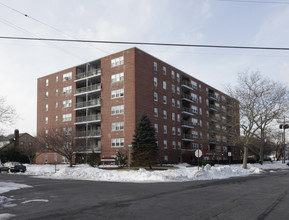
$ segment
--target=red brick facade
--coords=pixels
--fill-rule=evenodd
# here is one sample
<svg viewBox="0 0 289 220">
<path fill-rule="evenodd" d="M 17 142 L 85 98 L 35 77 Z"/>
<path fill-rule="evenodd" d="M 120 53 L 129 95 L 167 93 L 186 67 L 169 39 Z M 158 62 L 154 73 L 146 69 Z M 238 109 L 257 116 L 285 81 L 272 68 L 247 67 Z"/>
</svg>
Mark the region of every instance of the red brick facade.
<svg viewBox="0 0 289 220">
<path fill-rule="evenodd" d="M 156 58 L 136 48 L 132 48 L 97 60 L 43 77 L 38 79 L 37 132 L 39 133 L 51 129 L 69 127 L 76 131 L 76 138 L 86 138 L 87 148 L 84 152 L 79 152 L 85 154 L 94 151 L 101 154 L 101 157 L 114 157 L 118 150 L 128 152 L 128 145 L 132 142 L 135 126 L 142 113 L 146 113 L 157 130 L 156 135 L 160 152 L 160 162 L 195 162 L 194 151 L 199 148 L 203 151 L 205 160 L 228 160 L 228 152 L 232 152 L 233 158 L 239 159 L 239 151 L 231 146 L 231 138 L 239 133 L 238 121 L 238 109 L 233 112 L 237 114 L 232 114 L 230 109 L 237 107 L 237 101 L 187 74 Z M 37 163 L 51 163 L 49 155 L 42 154 L 37 159 Z M 72 86 L 72 92 L 63 94 L 63 87 Z M 71 114 L 71 120 L 63 122 L 63 114 Z M 72 79 L 64 79 L 64 74 L 72 72 Z M 63 106 L 63 101 L 72 99 L 71 105 Z M 75 162 L 84 162 L 77 157 Z M 48 97 L 45 96 L 48 91 Z"/>
</svg>

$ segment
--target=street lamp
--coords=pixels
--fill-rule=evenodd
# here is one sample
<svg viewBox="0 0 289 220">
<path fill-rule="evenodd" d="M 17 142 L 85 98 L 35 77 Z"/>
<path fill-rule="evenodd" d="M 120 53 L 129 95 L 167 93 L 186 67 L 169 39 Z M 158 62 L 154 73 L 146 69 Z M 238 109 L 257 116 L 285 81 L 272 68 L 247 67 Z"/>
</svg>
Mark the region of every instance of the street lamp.
<svg viewBox="0 0 289 220">
<path fill-rule="evenodd" d="M 283 163 L 285 163 L 286 151 L 285 136 L 285 129 L 288 129 L 289 128 L 289 124 L 285 124 L 285 117 L 284 119 L 284 123 L 279 125 L 279 128 L 282 129 L 283 129 L 283 147 L 284 145 L 283 150 Z"/>
</svg>

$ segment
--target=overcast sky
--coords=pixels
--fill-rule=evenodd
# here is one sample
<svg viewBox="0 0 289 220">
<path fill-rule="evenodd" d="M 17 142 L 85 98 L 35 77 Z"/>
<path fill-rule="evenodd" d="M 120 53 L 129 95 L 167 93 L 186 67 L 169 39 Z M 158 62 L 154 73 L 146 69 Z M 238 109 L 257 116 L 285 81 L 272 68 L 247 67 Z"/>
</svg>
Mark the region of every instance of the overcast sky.
<svg viewBox="0 0 289 220">
<path fill-rule="evenodd" d="M 229 45 L 276 47 L 289 47 L 289 2 L 284 0 L 257 0 L 253 1 L 231 0 L 120 0 L 51 0 L 47 1 L 31 0 L 0 0 L 0 36 L 34 37 L 121 41 L 152 42 L 191 44 Z M 14 124 L 6 128 L 6 133 L 11 133 L 15 129 L 35 135 L 36 127 L 37 78 L 135 46 L 133 45 L 122 45 L 42 42 L 0 39 L 0 96 L 5 96 L 8 104 L 14 106 L 17 112 L 18 116 Z M 267 77 L 289 84 L 289 51 L 269 51 L 230 49 L 216 49 L 152 46 L 136 46 L 141 49 L 212 86 L 224 92 L 226 84 L 234 84 L 237 80 L 237 74 L 246 70 L 259 71 Z"/>
</svg>

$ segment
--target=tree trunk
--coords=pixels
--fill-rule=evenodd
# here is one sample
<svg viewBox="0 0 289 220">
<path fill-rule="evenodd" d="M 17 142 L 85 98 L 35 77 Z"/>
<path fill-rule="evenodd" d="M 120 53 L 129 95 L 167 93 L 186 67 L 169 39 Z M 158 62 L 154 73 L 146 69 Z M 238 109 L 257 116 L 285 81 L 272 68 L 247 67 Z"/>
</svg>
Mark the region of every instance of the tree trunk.
<svg viewBox="0 0 289 220">
<path fill-rule="evenodd" d="M 247 169 L 247 165 L 248 151 L 248 147 L 244 146 L 243 162 L 243 168 L 246 169 Z"/>
</svg>

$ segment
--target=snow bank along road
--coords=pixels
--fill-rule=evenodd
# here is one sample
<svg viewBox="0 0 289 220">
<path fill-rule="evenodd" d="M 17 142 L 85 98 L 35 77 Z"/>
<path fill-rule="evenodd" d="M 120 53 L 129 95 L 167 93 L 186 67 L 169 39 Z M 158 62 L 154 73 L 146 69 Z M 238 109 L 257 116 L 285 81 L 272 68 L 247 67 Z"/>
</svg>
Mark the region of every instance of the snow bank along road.
<svg viewBox="0 0 289 220">
<path fill-rule="evenodd" d="M 32 187 L 10 191 L 1 195 L 12 200 L 4 207 L 0 205 L 0 214 L 6 214 L 7 218 L 16 219 L 247 219 L 288 219 L 289 189 L 289 174 L 288 170 L 267 171 L 261 174 L 226 179 L 195 181 L 147 183 L 131 183 L 88 181 L 35 178 L 27 175 L 0 174 L 0 182 L 24 184 Z"/>
</svg>

